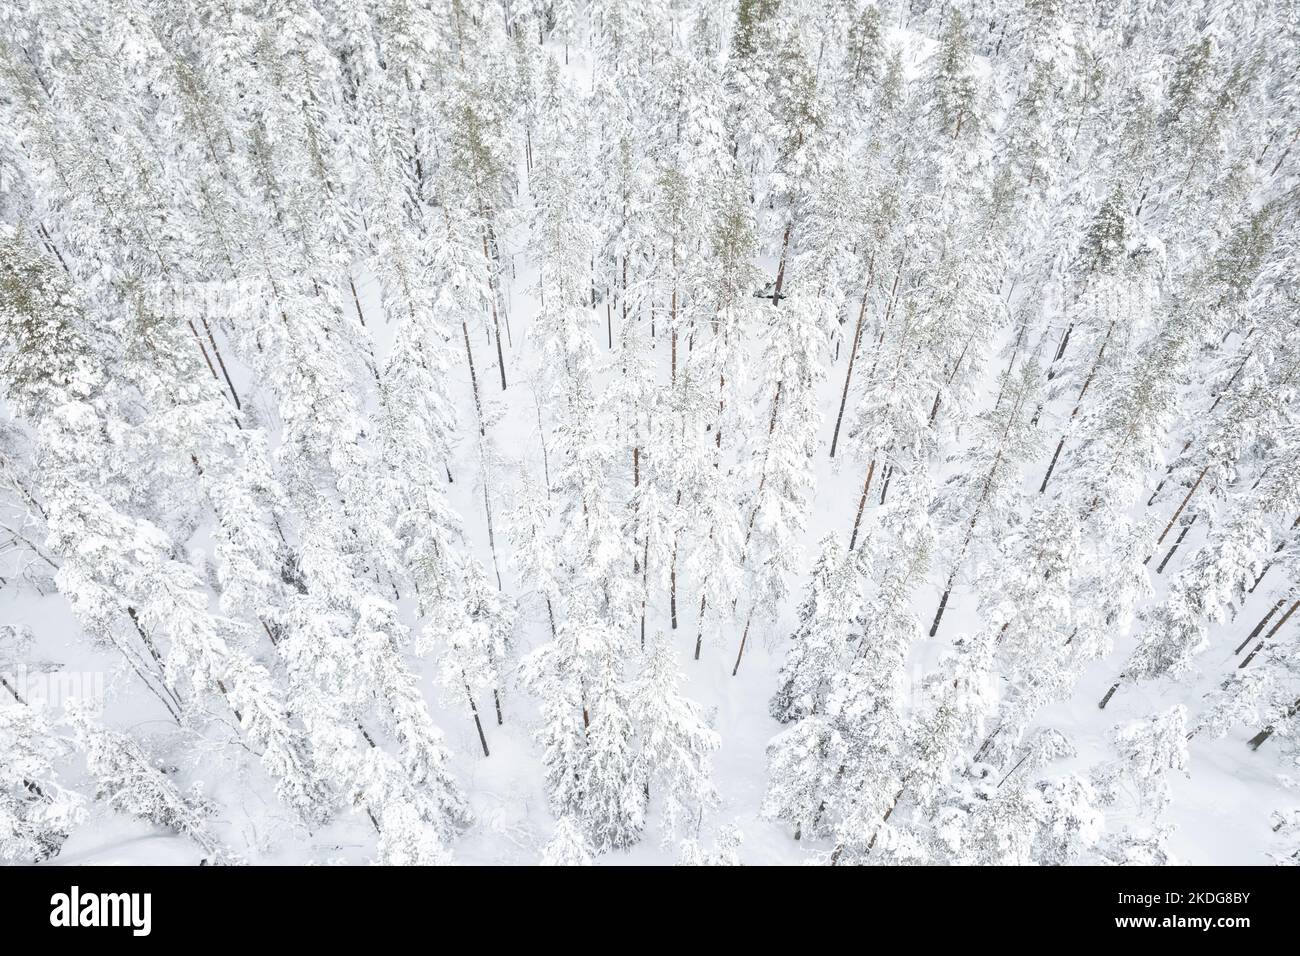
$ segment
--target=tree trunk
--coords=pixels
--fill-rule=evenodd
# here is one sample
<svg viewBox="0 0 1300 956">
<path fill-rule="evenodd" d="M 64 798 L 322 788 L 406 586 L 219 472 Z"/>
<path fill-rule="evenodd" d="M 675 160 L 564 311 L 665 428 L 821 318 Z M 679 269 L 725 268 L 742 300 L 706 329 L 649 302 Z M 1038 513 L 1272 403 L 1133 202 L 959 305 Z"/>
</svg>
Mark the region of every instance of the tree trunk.
<svg viewBox="0 0 1300 956">
<path fill-rule="evenodd" d="M 1121 685 L 1122 681 L 1122 678 L 1114 683 L 1101 700 L 1098 705 L 1099 709 L 1104 709 Z"/>
<path fill-rule="evenodd" d="M 476 408 L 479 425 L 479 431 L 481 436 L 485 435 L 485 427 L 483 423 L 483 414 L 472 353 L 471 342 L 466 320 L 462 320 L 462 327 L 467 354 L 467 358 L 471 379 L 472 390 Z"/>
<path fill-rule="evenodd" d="M 870 489 L 876 462 L 874 456 L 870 461 L 852 532 L 849 547 L 850 553 L 854 550 L 861 520 Z"/>
<path fill-rule="evenodd" d="M 999 449 L 985 479 L 981 496 L 973 513 L 955 562 L 929 633 L 930 638 L 935 636 L 945 610 L 953 586 L 966 552 L 971 542 L 979 518 L 992 492 L 993 484 L 997 471 L 1004 456 L 1005 444 L 1011 428 L 1019 414 L 1023 401 L 1023 397 L 1010 415 L 1000 443 Z"/>
<path fill-rule="evenodd" d="M 1260 572 L 1247 592 L 1252 595 L 1273 565 L 1274 561 L 1270 560 Z M 1287 542 L 1283 539 L 1275 548 L 1274 555 L 1280 553 L 1285 547 Z M 1297 527 L 1300 527 L 1300 517 L 1297 517 L 1290 528 L 1291 531 L 1295 531 Z"/>
<path fill-rule="evenodd" d="M 488 490 L 488 482 L 486 472 L 484 476 L 484 494 L 486 521 L 490 549 L 492 556 L 494 569 L 499 591 L 503 589 L 497 554 L 495 547 L 493 518 Z"/>
<path fill-rule="evenodd" d="M 1236 647 L 1234 653 L 1240 653 L 1246 646 L 1252 640 L 1260 634 L 1276 612 L 1282 608 L 1285 604 L 1286 599 L 1282 598 L 1277 601 L 1275 605 L 1271 608 L 1252 630 L 1241 644 Z"/>
<path fill-rule="evenodd" d="M 784 278 L 787 254 L 792 227 L 792 223 L 788 222 L 784 232 L 783 242 L 772 298 L 773 305 L 779 305 Z"/>
<path fill-rule="evenodd" d="M 725 375 L 719 374 L 719 414 L 715 438 L 715 446 L 720 452 L 722 444 L 722 435 L 723 431 L 722 418 L 725 411 Z M 714 466 L 716 470 L 721 465 L 719 460 L 715 459 Z"/>
<path fill-rule="evenodd" d="M 674 238 L 671 251 L 671 260 L 673 272 L 673 283 L 670 298 L 670 328 L 671 350 L 671 382 L 675 385 L 677 378 L 677 360 L 678 330 L 677 315 L 678 295 L 676 265 L 676 239 Z"/>
<path fill-rule="evenodd" d="M 1113 320 L 1108 328 L 1097 355 L 1078 395 L 1068 422 L 1073 422 L 1078 415 L 1082 402 L 1099 367 L 1104 355 L 1114 324 Z M 1040 486 L 1039 493 L 1043 494 L 1052 475 L 1065 442 L 1067 433 L 1063 432 L 1053 455 L 1048 469 Z"/>
<path fill-rule="evenodd" d="M 678 625 L 677 606 L 677 571 L 676 567 L 678 550 L 677 533 L 674 531 L 674 541 L 670 567 L 670 615 L 671 629 L 676 630 Z"/>
<path fill-rule="evenodd" d="M 1162 574 L 1165 568 L 1176 552 L 1184 539 L 1200 515 L 1196 514 L 1184 526 L 1175 542 L 1157 568 L 1157 574 Z"/>
<path fill-rule="evenodd" d="M 1246 667 L 1270 639 L 1273 638 L 1300 606 L 1300 600 L 1296 600 L 1258 644 L 1242 661 L 1238 666 L 1239 670 Z"/>
<path fill-rule="evenodd" d="M 1052 361 L 1051 366 L 1054 366 L 1065 354 L 1073 327 L 1072 322 L 1067 328 L 1064 333 L 1057 352 Z M 1055 371 L 1049 366 L 1048 376 L 1049 381 L 1055 377 Z"/>
<path fill-rule="evenodd" d="M 205 317 L 200 318 L 203 325 L 227 386 L 234 402 L 236 409 L 242 409 L 242 405 L 214 336 L 211 328 Z"/>
<path fill-rule="evenodd" d="M 945 611 L 956 576 L 956 570 L 954 570 L 949 579 L 943 592 L 931 627 L 929 631 L 929 637 L 935 637 Z"/>
<path fill-rule="evenodd" d="M 468 684 L 466 682 L 465 687 L 474 722 L 479 736 L 482 749 L 485 757 L 490 757 L 490 752 L 477 708 Z"/>
<path fill-rule="evenodd" d="M 702 594 L 701 598 L 699 616 L 697 631 L 697 639 L 694 652 L 694 659 L 699 661 L 702 647 L 703 623 L 706 606 L 706 595 Z"/>
<path fill-rule="evenodd" d="M 1276 730 L 1276 726 L 1271 724 L 1252 737 L 1248 743 L 1252 750 L 1257 750 Z M 1289 707 L 1285 719 L 1289 719 L 1300 711 L 1300 698 Z"/>
<path fill-rule="evenodd" d="M 1228 381 L 1216 396 L 1206 415 L 1212 414 L 1244 368 L 1254 351 L 1247 354 L 1236 368 Z M 1159 482 L 1148 500 L 1147 504 L 1148 508 L 1153 504 L 1166 482 L 1168 474 L 1173 471 L 1175 464 L 1171 463 L 1166 469 L 1166 477 Z M 1191 447 L 1193 441 L 1189 438 L 1185 442 L 1174 462 Z"/>
<path fill-rule="evenodd" d="M 189 326 L 196 342 L 214 379 L 220 382 L 220 379 L 206 348 L 192 320 L 186 320 Z"/>
<path fill-rule="evenodd" d="M 503 391 L 507 390 L 507 384 L 498 310 L 496 286 L 492 261 L 489 251 L 486 231 L 482 236 L 482 245 L 488 276 L 489 295 L 491 302 L 491 313 L 496 341 L 501 382 Z"/>
<path fill-rule="evenodd" d="M 764 460 L 756 495 L 756 499 L 761 495 L 765 485 L 767 474 L 767 456 L 770 449 L 770 437 L 774 431 L 783 390 L 783 382 L 778 382 L 776 386 L 769 423 L 769 441 L 764 453 Z M 756 503 L 749 517 L 742 556 L 742 565 L 744 560 L 744 552 L 747 551 L 759 505 Z"/>
<path fill-rule="evenodd" d="M 846 371 L 846 375 L 832 440 L 829 457 L 833 459 L 835 454 L 850 387 L 851 378 L 858 351 L 867 307 L 869 299 L 871 276 L 874 260 L 873 256 L 872 264 L 869 268 L 867 286 L 863 294 L 859 315 L 856 325 Z"/>
<path fill-rule="evenodd" d="M 1193 484 L 1171 517 L 1155 544 L 1157 548 L 1163 541 L 1199 486 L 1210 467 L 1208 463 L 1202 470 Z M 1150 555 L 1145 559 L 1144 564 L 1148 563 L 1154 555 Z"/>
<path fill-rule="evenodd" d="M 732 677 L 736 676 L 746 644 L 748 634 L 752 620 L 752 610 L 747 618 L 734 667 L 733 666 Z"/>
</svg>

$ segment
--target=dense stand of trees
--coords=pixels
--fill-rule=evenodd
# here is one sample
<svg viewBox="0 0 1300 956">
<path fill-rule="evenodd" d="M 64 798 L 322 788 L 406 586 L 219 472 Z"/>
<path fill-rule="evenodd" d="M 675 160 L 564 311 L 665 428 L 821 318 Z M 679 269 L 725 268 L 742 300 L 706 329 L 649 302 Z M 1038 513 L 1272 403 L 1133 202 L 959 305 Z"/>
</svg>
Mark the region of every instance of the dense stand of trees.
<svg viewBox="0 0 1300 956">
<path fill-rule="evenodd" d="M 1295 615 L 1300 567 L 1300 324 L 1297 319 L 1300 38 L 1290 7 L 1260 2 L 1033 0 L 275 0 L 15 0 L 0 12 L 0 588 L 66 603 L 86 648 L 115 661 L 110 696 L 165 731 L 143 735 L 88 707 L 36 708 L 10 679 L 1 688 L 0 860 L 48 859 L 95 811 L 95 799 L 190 839 L 209 862 L 234 862 L 267 849 L 221 825 L 222 797 L 185 788 L 187 767 L 238 766 L 237 786 L 268 794 L 284 841 L 328 827 L 357 827 L 382 863 L 446 863 L 474 816 L 458 759 L 501 760 L 496 743 L 513 723 L 531 735 L 555 830 L 536 851 L 546 864 L 580 865 L 654 835 L 695 865 L 739 862 L 742 837 L 716 814 L 732 798 L 711 770 L 721 740 L 713 714 L 684 692 L 685 670 L 717 668 L 734 693 L 753 693 L 755 648 L 779 638 L 784 664 L 765 691 L 773 723 L 761 812 L 827 863 L 1169 861 L 1168 781 L 1203 738 L 1236 734 L 1257 750 L 1290 748 L 1300 721 Z M 1101 674 L 1104 708 L 1140 681 L 1170 692 L 1170 708 L 1112 728 L 1105 757 L 1082 767 L 1067 733 L 1043 714 Z M 1278 860 L 1300 853 L 1295 812 L 1270 806 Z M 30 633 L 0 630 L 0 666 L 30 658 Z M 472 726 L 470 753 L 456 753 L 438 723 Z M 1232 666 L 1201 693 L 1220 638 Z"/>
</svg>

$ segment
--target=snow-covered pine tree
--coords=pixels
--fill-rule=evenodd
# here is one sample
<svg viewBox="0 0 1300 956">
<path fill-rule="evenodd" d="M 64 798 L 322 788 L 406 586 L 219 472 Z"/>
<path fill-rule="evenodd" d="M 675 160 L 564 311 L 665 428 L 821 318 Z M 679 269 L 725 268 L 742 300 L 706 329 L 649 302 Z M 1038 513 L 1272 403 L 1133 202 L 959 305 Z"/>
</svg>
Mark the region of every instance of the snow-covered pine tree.
<svg viewBox="0 0 1300 956">
<path fill-rule="evenodd" d="M 711 755 L 720 745 L 719 735 L 710 728 L 700 705 L 682 695 L 679 688 L 682 678 L 675 653 L 667 640 L 659 633 L 648 648 L 644 666 L 630 690 L 630 707 L 637 719 L 637 728 L 652 807 L 658 809 L 666 840 L 670 839 L 686 825 L 696 823 L 719 800 L 711 772 Z"/>
<path fill-rule="evenodd" d="M 832 535 L 824 540 L 798 613 L 798 626 L 791 638 L 791 647 L 778 675 L 778 689 L 768 705 L 772 716 L 784 724 L 821 711 L 832 680 L 852 652 L 850 636 L 861 611 L 861 590 L 866 571 L 863 552 L 857 551 L 846 554 Z"/>
<path fill-rule="evenodd" d="M 72 749 L 72 743 L 58 732 L 45 714 L 28 706 L 20 691 L 5 680 L 0 688 L 0 744 L 7 756 L 0 774 L 0 859 L 10 863 L 39 862 L 57 855 L 68 837 L 85 815 L 84 800 L 62 783 L 59 767 Z"/>
<path fill-rule="evenodd" d="M 557 823 L 552 839 L 545 847 L 542 854 L 541 865 L 548 866 L 589 866 L 594 864 L 594 856 L 587 838 L 582 829 L 570 816 L 562 816 Z"/>
</svg>

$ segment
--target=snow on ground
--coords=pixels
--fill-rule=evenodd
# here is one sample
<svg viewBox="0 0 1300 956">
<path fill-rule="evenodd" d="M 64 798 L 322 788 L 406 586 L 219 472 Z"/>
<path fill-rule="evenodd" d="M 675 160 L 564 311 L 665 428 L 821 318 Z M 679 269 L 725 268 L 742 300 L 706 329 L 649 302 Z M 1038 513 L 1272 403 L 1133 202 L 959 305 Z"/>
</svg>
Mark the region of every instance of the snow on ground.
<svg viewBox="0 0 1300 956">
<path fill-rule="evenodd" d="M 831 849 L 825 841 L 794 841 L 787 827 L 764 820 L 759 811 L 766 784 L 765 746 L 782 727 L 768 715 L 768 704 L 793 622 L 791 600 L 784 617 L 773 625 L 755 623 L 738 676 L 732 677 L 740 626 L 690 660 L 695 638 L 693 614 L 683 613 L 681 628 L 670 634 L 687 678 L 686 691 L 709 711 L 722 742 L 713 764 L 722 807 L 703 824 L 706 837 L 723 824 L 735 824 L 745 835 L 740 857 L 748 864 L 808 862 Z M 477 822 L 454 847 L 457 860 L 470 865 L 534 863 L 554 827 L 542 783 L 538 750 L 529 737 L 535 711 L 519 694 L 505 690 L 503 726 L 484 714 L 491 757 L 483 758 L 470 714 L 459 701 L 441 701 L 427 662 L 424 690 L 453 754 L 453 770 L 469 796 Z M 1174 800 L 1165 818 L 1176 826 L 1170 845 L 1182 862 L 1198 864 L 1263 864 L 1269 836 L 1267 809 L 1282 804 L 1280 748 L 1251 752 L 1244 743 L 1252 731 L 1240 729 L 1221 740 L 1192 739 L 1189 776 L 1174 780 Z M 1161 682 L 1126 685 L 1104 711 L 1096 707 L 1134 643 L 1130 634 L 1117 633 L 1111 657 L 1092 666 L 1070 698 L 1043 710 L 1039 722 L 1065 731 L 1080 750 L 1072 764 L 1082 768 L 1104 757 L 1106 735 L 1118 724 L 1200 696 L 1226 677 L 1235 664 L 1229 652 L 1276 599 L 1274 592 L 1262 586 L 1234 621 L 1211 629 L 1212 648 L 1200 657 L 1196 694 Z M 269 783 L 231 777 L 234 768 L 218 754 L 208 754 L 194 775 L 207 793 L 241 812 L 219 823 L 232 843 L 254 847 L 253 863 L 366 862 L 373 854 L 373 835 L 359 813 L 344 817 L 304 842 L 277 840 L 295 827 L 270 795 Z M 490 436 L 511 486 L 521 465 L 540 470 L 538 412 L 529 382 L 536 375 L 537 353 L 528 331 L 538 303 L 531 290 L 537 279 L 522 255 L 522 227 L 502 237 L 503 255 L 513 257 L 518 273 L 504 290 L 511 343 L 505 350 L 509 388 L 502 394 L 495 370 L 495 349 L 481 338 L 474 343 L 483 395 L 505 412 Z M 107 673 L 109 723 L 147 737 L 154 723 L 160 733 L 170 726 L 123 672 L 117 654 L 88 648 L 63 598 L 0 589 L 0 621 L 28 626 L 38 638 L 32 658 L 57 662 L 66 670 Z M 823 424 L 816 468 L 816 496 L 804 540 L 804 567 L 810 567 L 818 540 L 831 533 L 846 541 L 860 494 L 862 464 L 850 455 L 827 456 L 848 352 L 843 349 L 820 391 Z M 51 864 L 194 863 L 200 853 L 192 844 L 122 815 L 104 814 L 98 826 L 80 829 Z M 488 569 L 493 567 L 473 441 L 463 437 L 452 467 L 451 501 L 463 518 L 470 546 Z M 937 638 L 916 645 L 909 663 L 913 685 L 957 634 L 977 628 L 973 596 L 958 585 Z M 609 865 L 674 863 L 679 851 L 659 843 L 653 807 L 646 838 L 632 850 L 601 857 Z M 383 323 L 376 285 L 363 274 L 354 276 L 380 365 L 391 344 L 392 328 Z M 534 601 L 521 604 L 520 657 L 550 636 Z M 950 561 L 940 554 L 934 562 L 931 586 L 916 593 L 915 609 L 921 621 L 931 620 Z M 453 366 L 464 437 L 473 431 L 468 373 L 462 361 Z M 497 527 L 500 573 L 507 593 L 517 593 L 508 540 Z M 591 67 L 581 51 L 572 50 L 568 70 L 579 90 L 591 89 Z M 668 630 L 667 592 L 652 595 L 647 631 Z M 605 350 L 604 303 L 593 309 L 591 333 Z M 693 582 L 682 576 L 679 599 L 683 608 L 692 607 Z M 929 51 L 909 35 L 913 69 Z M 1158 600 L 1177 565 L 1155 579 Z M 494 505 L 498 522 L 512 502 L 499 496 Z M 667 348 L 657 349 L 662 377 L 667 378 Z M 1183 557 L 1199 542 L 1195 533 L 1184 543 Z M 1122 813 L 1107 819 L 1111 830 L 1124 824 Z M 238 383 L 247 380 L 247 370 L 231 367 Z M 994 360 L 988 371 L 991 381 L 1001 364 Z M 255 761 L 241 773 L 260 774 Z"/>
</svg>

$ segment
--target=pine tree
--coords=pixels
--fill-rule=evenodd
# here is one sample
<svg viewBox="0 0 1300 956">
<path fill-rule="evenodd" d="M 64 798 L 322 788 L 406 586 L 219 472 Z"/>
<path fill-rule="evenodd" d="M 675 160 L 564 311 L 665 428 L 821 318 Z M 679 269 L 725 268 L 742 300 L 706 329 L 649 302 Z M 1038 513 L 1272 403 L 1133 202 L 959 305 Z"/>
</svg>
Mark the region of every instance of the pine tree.
<svg viewBox="0 0 1300 956">
<path fill-rule="evenodd" d="M 39 862 L 57 855 L 68 837 L 85 816 L 84 802 L 78 794 L 61 783 L 58 767 L 72 749 L 70 742 L 57 732 L 46 715 L 28 706 L 20 691 L 5 680 L 0 699 L 0 743 L 8 756 L 0 776 L 0 858 L 8 862 Z"/>
<path fill-rule="evenodd" d="M 630 689 L 630 709 L 637 719 L 637 729 L 652 805 L 657 805 L 667 840 L 685 823 L 697 820 L 719 800 L 711 776 L 711 755 L 720 745 L 720 737 L 707 724 L 701 706 L 680 694 L 681 676 L 674 651 L 662 635 L 657 635 L 647 654 L 642 671 Z"/>
<path fill-rule="evenodd" d="M 203 799 L 181 793 L 131 737 L 94 725 L 85 711 L 73 711 L 71 716 L 78 748 L 84 755 L 87 767 L 96 784 L 96 795 L 113 809 L 139 817 L 158 826 L 180 833 L 194 842 L 204 854 L 203 861 L 209 864 L 220 865 L 242 862 L 210 831 L 206 818 L 212 809 Z"/>
<path fill-rule="evenodd" d="M 582 830 L 570 816 L 562 816 L 557 823 L 553 838 L 545 847 L 542 855 L 541 864 L 548 866 L 588 866 L 594 864 L 594 857 L 587 839 Z"/>
<path fill-rule="evenodd" d="M 846 555 L 833 536 L 824 540 L 798 613 L 799 625 L 792 637 L 792 644 L 778 677 L 778 689 L 768 706 L 773 717 L 784 724 L 823 710 L 831 681 L 850 652 L 849 637 L 861 611 L 861 583 L 865 572 L 860 551 Z"/>
</svg>

